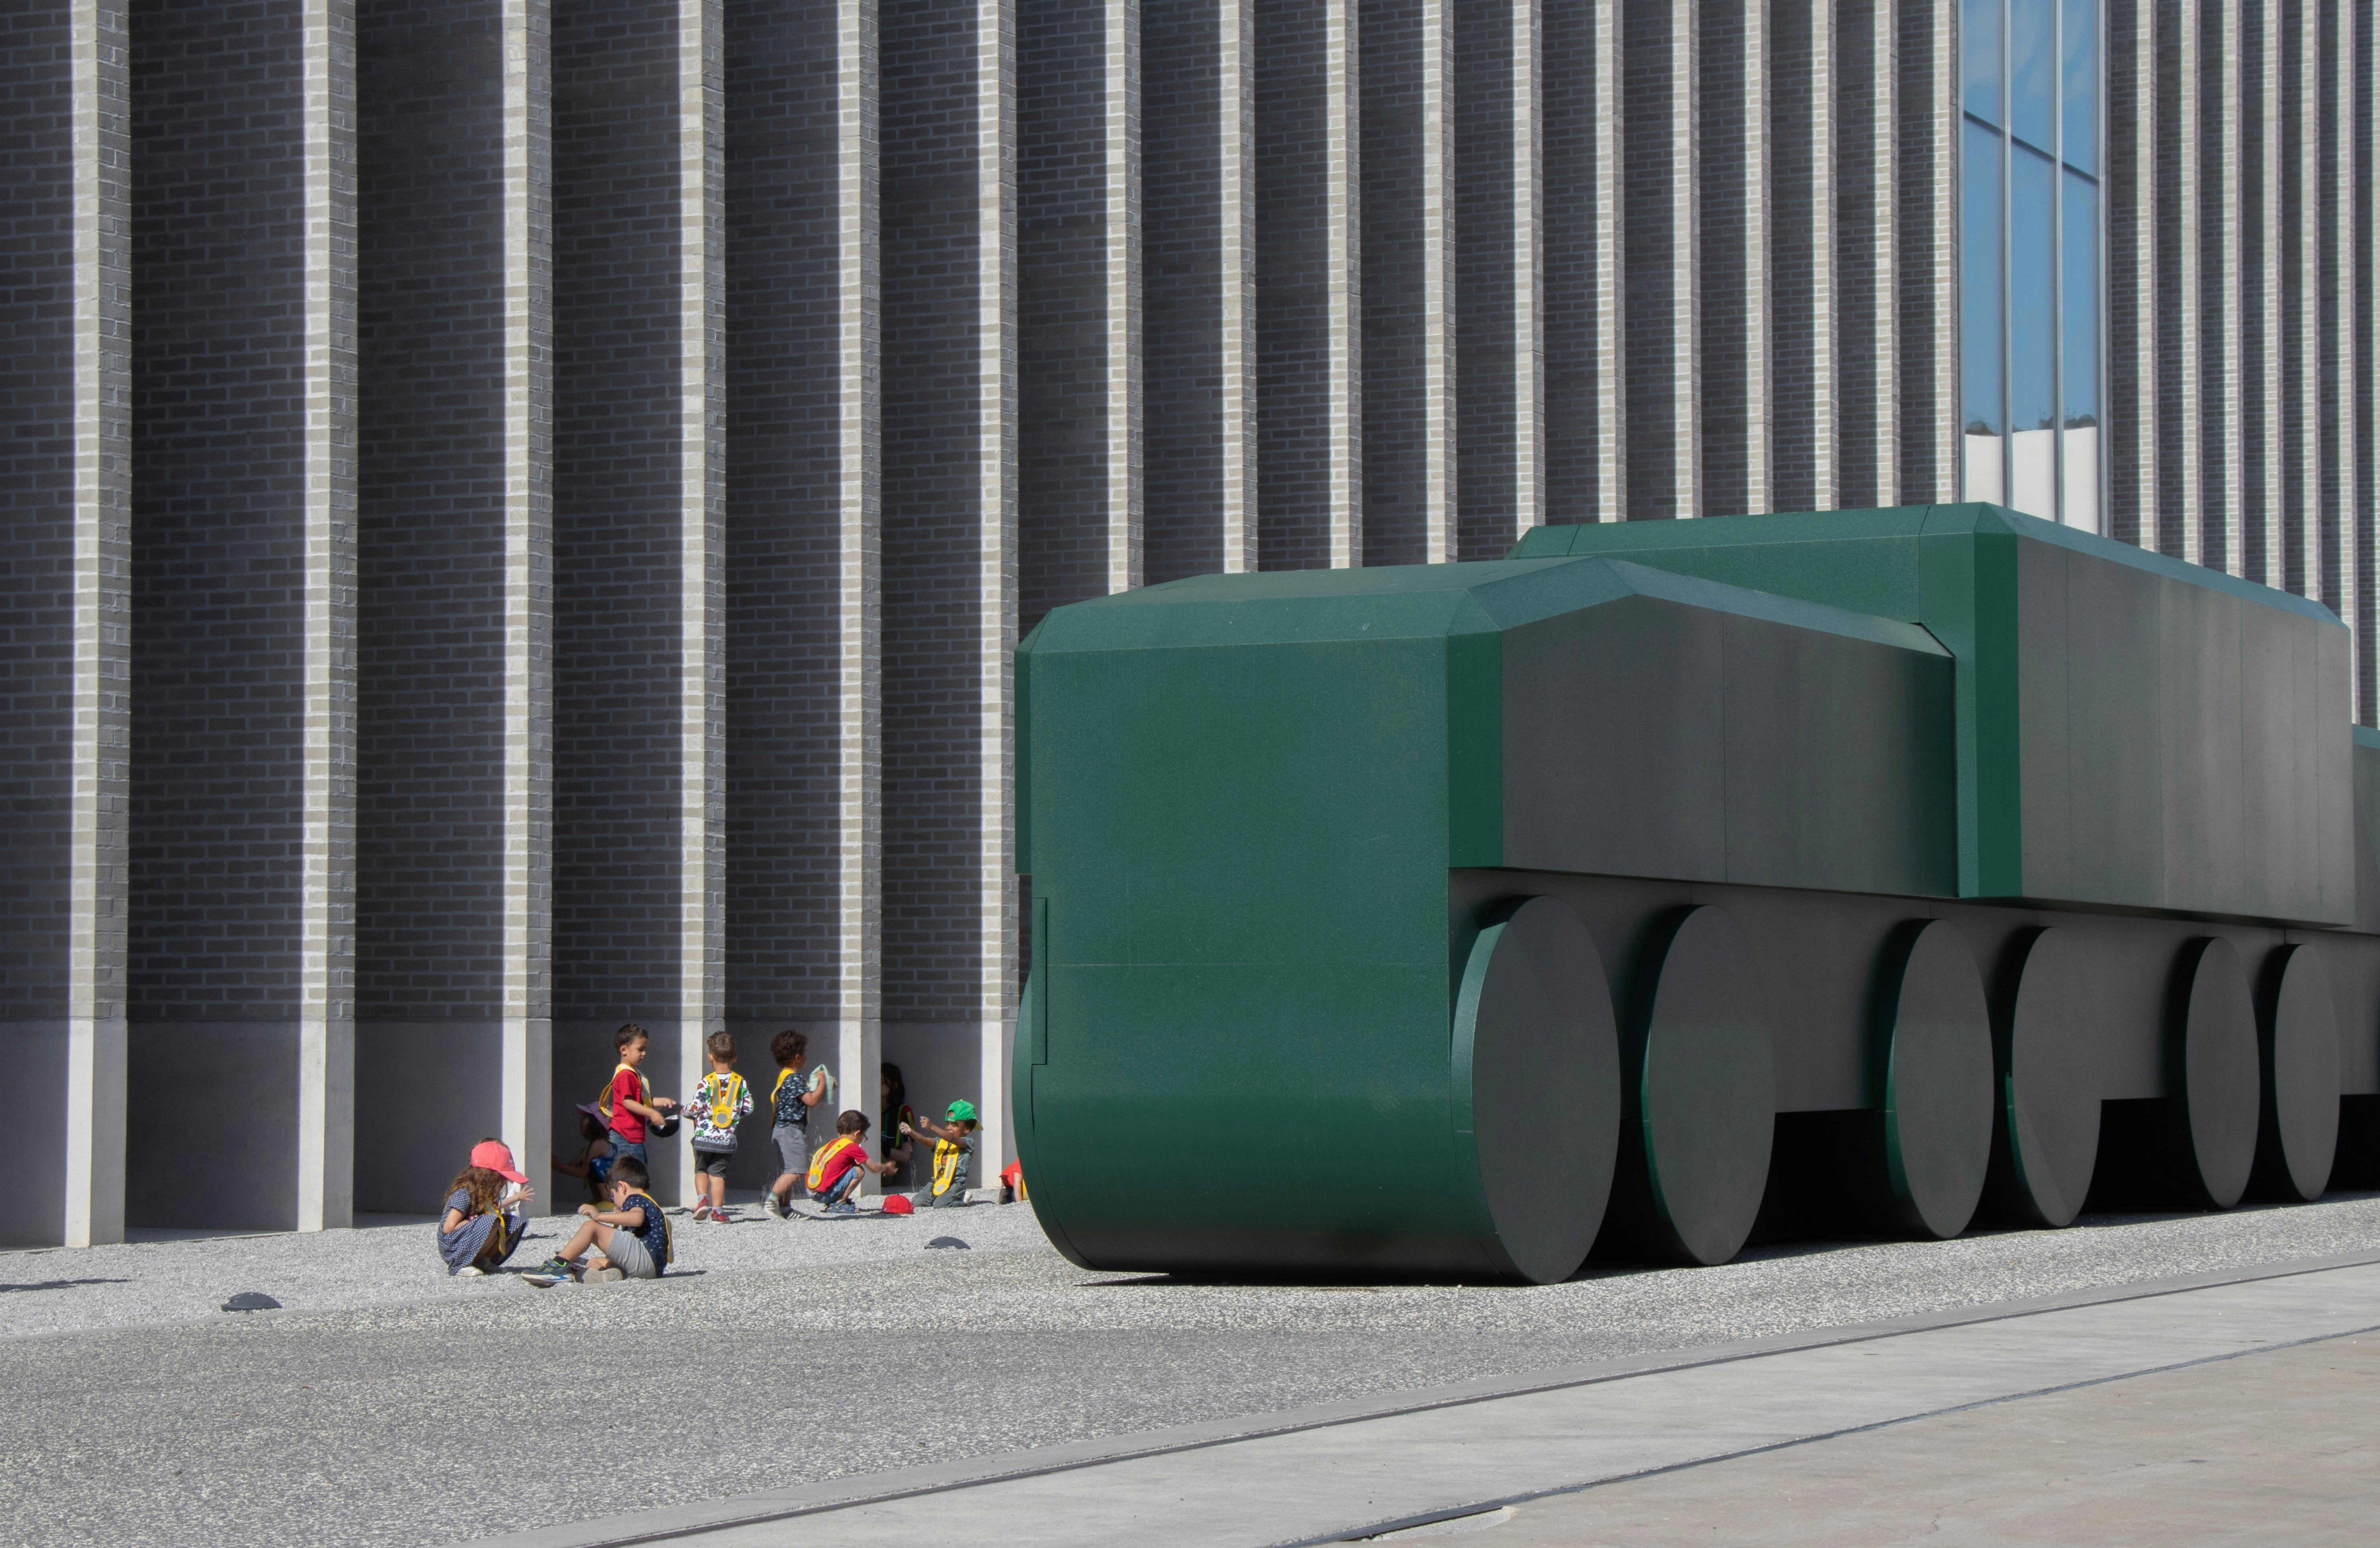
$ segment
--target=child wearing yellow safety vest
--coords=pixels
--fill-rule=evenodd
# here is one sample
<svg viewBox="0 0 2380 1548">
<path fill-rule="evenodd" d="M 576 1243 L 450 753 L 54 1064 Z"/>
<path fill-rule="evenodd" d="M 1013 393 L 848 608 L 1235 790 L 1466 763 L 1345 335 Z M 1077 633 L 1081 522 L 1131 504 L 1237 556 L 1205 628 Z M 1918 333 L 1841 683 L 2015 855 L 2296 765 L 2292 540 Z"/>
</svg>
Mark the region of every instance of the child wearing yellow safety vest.
<svg viewBox="0 0 2380 1548">
<path fill-rule="evenodd" d="M 753 1102 L 749 1088 L 734 1067 L 735 1045 L 732 1035 L 723 1030 L 710 1034 L 705 1042 L 710 1067 L 686 1105 L 693 1125 L 690 1141 L 695 1160 L 693 1220 L 729 1221 L 725 1207 L 726 1172 L 736 1147 L 736 1124 L 752 1111 Z"/>
<path fill-rule="evenodd" d="M 844 1112 L 837 1121 L 836 1138 L 820 1149 L 811 1161 L 807 1178 L 811 1198 L 826 1207 L 827 1213 L 848 1214 L 858 1213 L 852 1200 L 866 1172 L 881 1176 L 895 1171 L 894 1165 L 869 1158 L 865 1140 L 871 1120 L 856 1109 Z"/>
<path fill-rule="evenodd" d="M 833 1079 L 822 1063 L 803 1074 L 808 1047 L 808 1036 L 790 1028 L 772 1037 L 770 1054 L 780 1067 L 771 1095 L 772 1114 L 771 1140 L 782 1167 L 763 1202 L 768 1213 L 778 1218 L 788 1218 L 794 1190 L 802 1184 L 811 1164 L 808 1125 L 811 1111 L 832 1096 Z"/>
<path fill-rule="evenodd" d="M 980 1127 L 977 1107 L 965 1099 L 953 1102 L 947 1111 L 947 1127 L 920 1118 L 918 1128 L 905 1123 L 902 1127 L 904 1134 L 923 1133 L 936 1139 L 931 1185 L 912 1197 L 917 1207 L 948 1207 L 964 1204 L 969 1178 L 972 1147 L 966 1140 Z"/>
<path fill-rule="evenodd" d="M 618 1064 L 598 1105 L 615 1155 L 633 1156 L 641 1164 L 646 1164 L 647 1126 L 666 1127 L 672 1122 L 664 1110 L 675 1106 L 674 1098 L 654 1097 L 639 1068 L 650 1052 L 650 1037 L 644 1027 L 632 1023 L 622 1026 L 614 1035 Z"/>
</svg>

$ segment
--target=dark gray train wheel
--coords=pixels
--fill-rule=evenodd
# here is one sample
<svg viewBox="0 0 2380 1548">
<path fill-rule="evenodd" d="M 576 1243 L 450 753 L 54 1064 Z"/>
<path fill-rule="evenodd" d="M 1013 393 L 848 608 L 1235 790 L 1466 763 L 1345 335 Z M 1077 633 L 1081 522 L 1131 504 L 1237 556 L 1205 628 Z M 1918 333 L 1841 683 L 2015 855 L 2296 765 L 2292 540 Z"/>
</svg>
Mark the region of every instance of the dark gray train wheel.
<svg viewBox="0 0 2380 1548">
<path fill-rule="evenodd" d="M 1755 1222 L 1766 1185 L 1776 1120 L 1773 1040 L 1751 949 L 1739 923 L 1722 908 L 1704 905 L 1682 913 L 1654 954 L 1648 983 L 1623 1048 L 1626 1112 L 1622 1141 L 1641 1168 L 1653 1249 L 1663 1255 L 1703 1265 L 1724 1262 L 1739 1252 Z"/>
<path fill-rule="evenodd" d="M 1619 1040 L 1609 984 L 1599 956 L 1573 909 L 1555 898 L 1533 897 L 1481 932 L 1471 952 L 1458 1000 L 1454 1028 L 1453 1075 L 1458 1154 L 1467 1150 L 1475 1157 L 1500 1273 L 1540 1285 L 1567 1279 L 1582 1263 L 1602 1224 L 1616 1163 L 1621 1111 Z"/>
<path fill-rule="evenodd" d="M 2256 1019 L 2248 980 L 2229 941 L 2210 936 L 2186 945 L 2180 968 L 2186 985 L 2178 1035 L 2171 1047 L 2168 1109 L 2180 1127 L 2173 1152 L 2179 1184 L 2189 1201 L 2217 1209 L 2232 1208 L 2245 1192 L 2255 1156 L 2260 1102 Z"/>
<path fill-rule="evenodd" d="M 2080 1212 L 2090 1188 L 2098 1142 L 2100 1099 L 2088 1057 L 2094 1030 L 2088 1024 L 2084 955 L 2070 933 L 2045 926 L 2016 945 L 2018 958 L 1994 1019 L 1995 1077 L 1998 1087 L 1991 1165 L 1985 1192 L 1996 1213 L 2031 1224 L 2063 1227 Z"/>
<path fill-rule="evenodd" d="M 2326 971 L 2309 947 L 2292 944 L 2275 948 L 2267 961 L 2258 1031 L 2262 1082 L 2262 1101 L 2252 1181 L 2262 1197 L 2313 1201 L 2327 1188 L 2337 1151 L 2340 1118 L 2340 1061 L 2337 1013 Z"/>
<path fill-rule="evenodd" d="M 1896 1225 L 1913 1235 L 1941 1239 L 1958 1236 L 1972 1220 L 1984 1191 L 1992 1152 L 1994 1097 L 1992 1027 L 1982 979 L 1963 938 L 1947 920 L 1911 921 L 1888 946 L 1886 1006 L 1891 1018 L 1884 1048 L 1882 1133 L 1888 1213 Z"/>
</svg>

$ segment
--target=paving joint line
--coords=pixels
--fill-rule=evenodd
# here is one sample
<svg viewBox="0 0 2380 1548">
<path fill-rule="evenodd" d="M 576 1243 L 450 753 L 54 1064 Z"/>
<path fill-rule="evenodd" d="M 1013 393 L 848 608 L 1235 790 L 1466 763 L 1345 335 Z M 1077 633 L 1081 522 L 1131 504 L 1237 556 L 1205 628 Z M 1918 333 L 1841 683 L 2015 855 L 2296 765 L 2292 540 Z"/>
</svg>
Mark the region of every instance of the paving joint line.
<svg viewBox="0 0 2380 1548">
<path fill-rule="evenodd" d="M 1887 1429 L 1909 1423 L 2251 1357 L 2380 1333 L 2380 1323 L 2310 1336 L 1994 1396 L 1653 1467 L 1576 1483 L 1520 1493 L 1339 1531 L 1333 1535 L 1284 1541 L 1270 1548 L 1322 1548 L 1375 1538 L 1384 1533 L 1458 1519 L 1508 1506 L 1585 1493 L 1610 1485 L 1651 1478 Z"/>
<path fill-rule="evenodd" d="M 1885 1320 L 1569 1366 L 1429 1389 L 1341 1400 L 1274 1415 L 1272 1423 L 1229 1420 L 1042 1448 L 1000 1457 L 853 1478 L 886 1481 L 846 1495 L 727 1510 L 723 1502 L 669 1506 L 630 1517 L 533 1529 L 487 1541 L 517 1548 L 633 1548 L 733 1528 L 756 1525 L 1289 1434 L 1668 1372 L 1717 1366 L 1805 1349 L 1846 1346 L 1926 1332 L 1981 1325 L 2061 1311 L 2380 1264 L 2380 1251 L 2252 1265 Z M 1341 1538 L 1300 1541 L 1301 1544 L 1347 1541 Z M 675 1523 L 650 1520 L 657 1516 L 677 1516 Z M 1435 1512 L 1426 1521 L 1450 1518 Z"/>
</svg>

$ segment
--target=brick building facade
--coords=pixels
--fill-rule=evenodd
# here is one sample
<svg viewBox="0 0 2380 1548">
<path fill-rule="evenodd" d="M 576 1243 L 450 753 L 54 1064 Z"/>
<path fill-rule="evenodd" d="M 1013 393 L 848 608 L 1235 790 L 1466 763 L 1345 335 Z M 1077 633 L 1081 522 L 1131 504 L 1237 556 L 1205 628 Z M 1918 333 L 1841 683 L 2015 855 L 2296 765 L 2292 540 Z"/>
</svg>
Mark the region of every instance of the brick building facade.
<svg viewBox="0 0 2380 1548">
<path fill-rule="evenodd" d="M 1984 91 L 1961 37 L 2088 14 L 2093 162 L 2075 117 L 2043 149 L 2097 187 L 2091 263 L 2096 380 L 2064 384 L 2059 432 L 2088 422 L 2056 505 L 2129 540 L 2318 597 L 2358 631 L 2358 706 L 2372 718 L 2380 252 L 2380 0 L 2078 4 L 1930 0 L 40 0 L 5 28 L 10 524 L 0 541 L 7 894 L 0 936 L 0 1051 L 19 1091 L 0 1241 L 98 1242 L 137 1225 L 305 1229 L 427 1207 L 469 1141 L 502 1134 L 539 1175 L 610 1067 L 611 1028 L 651 1028 L 656 1087 L 684 1094 L 707 1031 L 730 1029 L 764 1080 L 769 1033 L 800 1026 L 863 1108 L 887 1059 L 920 1107 L 978 1100 L 994 1164 L 1008 1152 L 1004 1077 L 1027 923 L 1013 863 L 1013 646 L 1050 606 L 1209 570 L 1491 557 L 1533 524 L 1956 500 L 1978 488 L 1961 309 L 1979 123 L 2023 159 L 2022 79 Z"/>
</svg>

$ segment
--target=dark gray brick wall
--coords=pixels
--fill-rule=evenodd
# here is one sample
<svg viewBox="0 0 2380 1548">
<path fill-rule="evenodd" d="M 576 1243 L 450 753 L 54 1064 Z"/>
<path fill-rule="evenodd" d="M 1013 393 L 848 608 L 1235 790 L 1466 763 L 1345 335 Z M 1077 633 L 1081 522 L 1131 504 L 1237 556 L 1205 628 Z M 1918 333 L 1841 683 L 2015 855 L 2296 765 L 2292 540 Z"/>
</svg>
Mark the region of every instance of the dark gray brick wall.
<svg viewBox="0 0 2380 1548">
<path fill-rule="evenodd" d="M 2139 355 L 2143 332 L 2154 329 L 2155 296 L 2143 292 L 2138 276 L 2141 251 L 2155 241 L 2155 186 L 2142 187 L 2136 172 L 2143 137 L 2152 135 L 2155 103 L 2142 101 L 2136 87 L 2135 41 L 2142 8 L 2155 0 L 2105 0 L 2109 61 L 2103 189 L 2107 206 L 2107 381 L 2112 402 L 2146 406 L 2153 381 L 2144 380 Z M 2137 436 L 2128 425 L 2105 440 L 2113 493 L 2107 531 L 2122 542 L 2143 542 L 2143 521 L 2149 522 L 2147 540 L 2153 547 L 2155 511 L 2143 512 L 2132 494 L 2142 474 L 2136 457 Z M 2286 154 L 2293 159 L 2313 150 L 2301 145 L 2296 119 L 2296 79 L 2282 111 L 2289 116 Z M 2299 249 L 2293 226 L 2298 200 L 2291 177 L 2288 250 L 2293 269 Z M 2301 324 L 2290 328 L 2289 348 L 2301 348 L 2307 334 Z M 2289 492 L 2293 506 L 2302 497 L 2293 467 Z M 2292 308 L 2284 322 L 2301 323 Z M 2301 427 L 2292 421 L 2292 443 Z M 2290 355 L 2292 374 L 2299 357 Z"/>
<path fill-rule="evenodd" d="M 1512 9 L 1507 5 L 1457 7 L 1453 52 L 1455 140 L 1453 195 L 1457 244 L 1457 503 L 1460 556 L 1475 559 L 1500 556 L 1517 538 L 1516 294 L 1514 259 Z"/>
<path fill-rule="evenodd" d="M 1820 371 L 1832 371 L 1833 321 L 1817 318 L 1815 289 L 1821 260 L 1814 246 L 1814 179 L 1836 159 L 1836 145 L 1815 139 L 1809 128 L 1831 84 L 1818 77 L 1814 29 L 1831 26 L 1827 17 L 1806 6 L 1788 4 L 1774 6 L 1771 93 L 1772 219 L 1770 266 L 1774 365 L 1772 508 L 1803 511 L 1815 507 L 1819 415 L 1815 384 Z"/>
<path fill-rule="evenodd" d="M 838 969 L 840 446 L 840 266 L 836 9 L 831 6 L 790 7 L 765 0 L 732 0 L 726 6 L 726 322 L 727 676 L 726 1005 L 729 1018 L 826 1018 L 835 1009 Z"/>
<path fill-rule="evenodd" d="M 1330 564 L 1330 501 L 1327 63 L 1323 0 L 1276 0 L 1258 8 L 1255 27 L 1257 231 L 1259 563 L 1266 569 L 1323 567 Z"/>
<path fill-rule="evenodd" d="M 359 1018 L 490 1018 L 502 1014 L 504 922 L 504 377 L 503 40 L 499 0 L 361 0 L 358 6 L 358 542 L 356 984 Z"/>
<path fill-rule="evenodd" d="M 297 1015 L 301 908 L 304 335 L 300 6 L 297 0 L 265 0 L 234 8 L 142 0 L 131 7 L 133 273 L 133 602 L 129 953 L 129 1014 L 141 1019 L 272 1019 Z"/>
<path fill-rule="evenodd" d="M 660 0 L 580 0 L 553 16 L 554 663 L 552 1013 L 555 1018 L 674 1018 L 678 1013 L 681 490 L 677 45 L 676 6 Z"/>
<path fill-rule="evenodd" d="M 1692 395 L 1679 391 L 1680 350 L 1690 347 L 1674 320 L 1689 303 L 1694 234 L 1680 225 L 1692 217 L 1675 203 L 1674 184 L 1698 128 L 1693 102 L 1681 99 L 1680 78 L 1671 73 L 1674 51 L 1694 46 L 1673 4 L 1634 6 L 1623 13 L 1625 252 L 1627 335 L 1625 376 L 1628 408 L 1627 505 L 1630 519 L 1673 518 L 1693 492 L 1679 483 L 1679 438 L 1694 436 L 1697 406 Z"/>
<path fill-rule="evenodd" d="M 1749 238 L 1744 213 L 1747 202 L 1768 192 L 1748 187 L 1747 140 L 1764 134 L 1773 104 L 1766 59 L 1748 58 L 1747 9 L 1769 10 L 1768 0 L 1706 0 L 1700 12 L 1700 212 L 1703 226 L 1700 264 L 1704 509 L 1709 515 L 1742 514 L 1753 508 L 1750 429 L 1756 398 L 1768 399 L 1774 381 L 1755 382 L 1751 373 L 1770 369 L 1779 312 L 1770 312 L 1770 350 L 1751 350 L 1749 302 L 1755 286 L 1768 296 L 1769 243 Z M 1771 299 L 1781 304 L 1786 286 L 1780 280 Z M 1774 434 L 1778 418 L 1770 413 L 1767 428 Z"/>
<path fill-rule="evenodd" d="M 66 1017 L 70 948 L 75 506 L 72 303 L 74 236 L 70 35 L 65 6 L 20 7 L 0 22 L 0 165 L 7 178 L 0 204 L 0 335 L 7 343 L 0 398 L 0 479 L 5 479 L 8 517 L 0 535 L 0 1021 Z"/>
<path fill-rule="evenodd" d="M 1108 511 L 1106 165 L 1104 0 L 1021 0 L 1017 6 L 1018 263 L 1018 555 L 1020 634 L 1030 630 L 1049 609 L 1108 591 Z"/>
<path fill-rule="evenodd" d="M 1878 254 L 1874 233 L 1878 217 L 1876 182 L 1891 174 L 1890 153 L 1879 154 L 1877 116 L 1888 108 L 1878 91 L 1878 29 L 1891 34 L 1891 0 L 1836 0 L 1837 140 L 1836 252 L 1838 407 L 1841 450 L 1838 464 L 1838 501 L 1845 508 L 1864 508 L 1878 504 L 1878 447 L 1892 433 L 1897 404 L 1880 391 L 1880 351 L 1894 348 L 1891 339 L 1879 335 L 1875 319 L 1891 297 L 1895 275 Z M 1888 87 L 1898 77 L 1897 60 L 1888 55 L 1883 65 Z"/>
<path fill-rule="evenodd" d="M 2265 364 L 2284 347 L 2277 328 L 2266 329 L 2264 299 L 2284 283 L 2278 265 L 2279 215 L 2269 225 L 2265 217 L 2266 138 L 2263 82 L 2267 68 L 2273 70 L 2276 86 L 2288 56 L 2285 43 L 2267 59 L 2264 24 L 2268 6 L 2277 11 L 2279 0 L 2242 0 L 2239 63 L 2241 100 L 2239 158 L 2239 201 L 2241 313 L 2240 381 L 2241 465 L 2240 481 L 2241 547 L 2240 572 L 2262 579 L 2268 562 L 2284 558 L 2277 549 L 2281 512 L 2267 500 L 2267 478 L 2283 472 L 2277 446 L 2269 446 L 2263 428 L 2281 413 L 2289 396 L 2286 385 L 2277 381 L 2273 396 L 2266 393 Z M 2274 264 L 2265 262 L 2268 240 Z M 2285 175 L 2271 181 L 2286 185 Z"/>
<path fill-rule="evenodd" d="M 1601 502 L 1597 414 L 1598 351 L 1609 343 L 1598 338 L 1594 242 L 1597 186 L 1593 122 L 1596 110 L 1595 41 L 1590 18 L 1584 7 L 1557 6 L 1543 8 L 1540 18 L 1540 155 L 1543 299 L 1542 303 L 1546 520 L 1561 523 L 1594 518 Z"/>
<path fill-rule="evenodd" d="M 978 962 L 984 926 L 978 902 L 981 764 L 979 746 L 981 481 L 976 8 L 946 0 L 885 0 L 880 12 L 883 375 L 882 1016 L 887 1021 L 973 1018 L 981 1013 Z"/>
<path fill-rule="evenodd" d="M 1362 140 L 1364 478 L 1365 563 L 1371 565 L 1421 564 L 1427 557 L 1427 400 L 1424 271 L 1422 27 L 1420 0 L 1375 0 L 1362 6 L 1359 28 Z"/>
<path fill-rule="evenodd" d="M 1957 491 L 1937 488 L 1937 454 L 1945 416 L 1956 416 L 1956 403 L 1941 403 L 1934 384 L 1938 362 L 1936 337 L 1956 321 L 1957 295 L 1936 288 L 1931 220 L 1937 187 L 1955 167 L 1956 120 L 1945 140 L 1937 132 L 1934 97 L 1936 0 L 1899 0 L 1899 208 L 1901 225 L 1897 323 L 1900 352 L 1900 417 L 1901 498 L 1906 504 L 1955 499 Z M 1955 241 L 1956 188 L 1948 191 Z"/>
<path fill-rule="evenodd" d="M 1152 584 L 1222 568 L 1221 193 L 1219 24 L 1212 0 L 1144 0 L 1141 14 L 1145 579 Z"/>
</svg>

